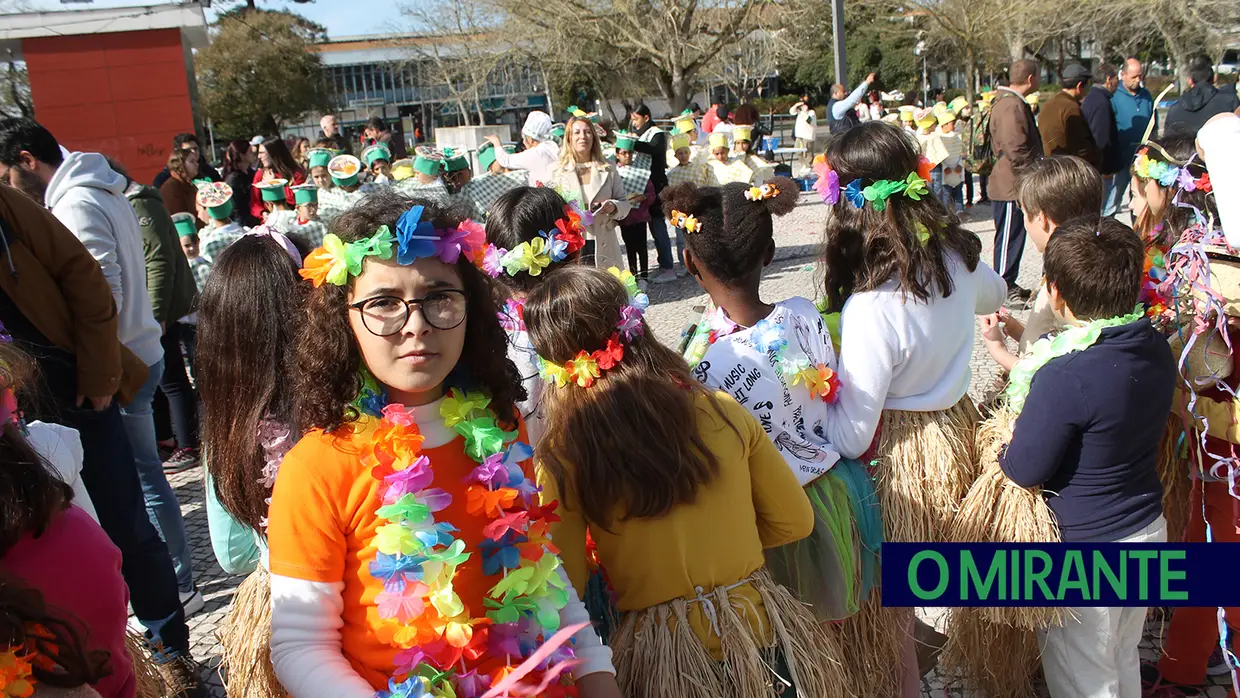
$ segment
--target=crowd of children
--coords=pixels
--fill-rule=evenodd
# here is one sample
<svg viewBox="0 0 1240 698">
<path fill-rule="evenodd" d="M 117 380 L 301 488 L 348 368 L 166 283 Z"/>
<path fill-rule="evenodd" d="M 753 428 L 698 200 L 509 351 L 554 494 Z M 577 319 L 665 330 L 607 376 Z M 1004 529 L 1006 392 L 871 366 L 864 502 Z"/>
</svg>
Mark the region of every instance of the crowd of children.
<svg viewBox="0 0 1240 698">
<path fill-rule="evenodd" d="M 1240 117 L 1215 120 L 1193 140 L 1146 143 L 1132 169 L 1135 229 L 1100 217 L 1102 180 L 1076 157 L 1052 156 L 1022 171 L 1018 196 L 1036 247 L 1045 254 L 1045 277 L 1026 322 L 1001 309 L 1008 289 L 959 220 L 962 146 L 953 124 L 969 107 L 956 102 L 908 114 L 912 129 L 872 120 L 832 139 L 816 187 L 826 205 L 821 297 L 766 298 L 760 280 L 776 254 L 778 220 L 796 207 L 800 191 L 754 152 L 751 132 L 738 125 L 696 150 L 688 117 L 667 140 L 667 187 L 656 194 L 646 136 L 618 132 L 609 161 L 590 114 L 572 116 L 557 160 L 540 164 L 555 136 L 547 115 L 525 124 L 526 159 L 493 141 L 477 153 L 478 175 L 463 151 L 422 151 L 400 162 L 380 143 L 354 157 L 322 148 L 308 151 L 309 183 L 256 177 L 263 224 L 248 230 L 232 220 L 232 190 L 222 182 L 197 187 L 197 215 L 174 220 L 199 284 L 197 370 L 211 545 L 225 572 L 248 575 L 220 632 L 228 694 L 240 698 L 553 696 L 667 698 L 920 695 L 914 613 L 880 606 L 881 543 L 958 541 L 987 467 L 1052 511 L 1060 541 L 1236 540 L 1235 427 L 1227 418 L 1200 422 L 1202 411 L 1231 415 L 1235 386 L 1228 349 L 1240 286 L 1225 286 L 1240 230 L 1217 190 L 1237 192 L 1240 170 L 1223 161 L 1240 141 Z M 0 502 L 8 513 L 1 528 L 0 627 L 14 639 L 0 661 L 0 692 L 30 696 L 37 686 L 88 687 L 106 698 L 150 695 L 140 655 L 127 648 L 117 562 L 88 541 L 101 534 L 32 444 L 40 443 L 0 400 Z M 945 652 L 946 670 L 972 678 L 985 656 L 1035 643 L 1051 696 L 1125 696 L 1201 684 L 1211 648 L 1236 640 L 1237 609 L 1177 609 L 1159 663 L 1141 667 L 1137 650 L 1146 608 L 1077 608 L 1036 637 L 984 624 L 977 653 Z M 683 267 L 712 301 L 681 354 L 661 343 L 646 323 L 646 229 L 657 216 L 675 229 Z M 1000 398 L 980 411 L 968 395 L 976 322 L 991 357 L 1009 373 Z M 27 390 L 22 355 L 0 342 L 0 389 Z M 1011 432 L 989 463 L 978 444 L 1000 418 Z M 1030 695 L 1033 676 L 1010 674 L 1011 696 Z M 617 269 L 616 227 L 628 252 L 629 272 Z"/>
</svg>

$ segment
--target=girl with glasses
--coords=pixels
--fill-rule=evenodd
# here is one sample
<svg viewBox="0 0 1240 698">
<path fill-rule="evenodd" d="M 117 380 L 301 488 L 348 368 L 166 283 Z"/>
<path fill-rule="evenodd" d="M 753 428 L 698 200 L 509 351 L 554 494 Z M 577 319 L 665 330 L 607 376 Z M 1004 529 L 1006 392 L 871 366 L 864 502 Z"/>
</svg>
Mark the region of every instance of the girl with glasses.
<svg viewBox="0 0 1240 698">
<path fill-rule="evenodd" d="M 559 686 L 572 655 L 582 662 L 573 669 L 580 696 L 618 696 L 609 652 L 582 622 L 589 617 L 564 574 L 547 532 L 556 507 L 540 505 L 525 428 L 515 404 L 526 396 L 511 360 L 488 276 L 476 266 L 484 252 L 485 232 L 459 210 L 379 190 L 336 218 L 322 246 L 308 255 L 300 275 L 311 282 L 298 344 L 293 408 L 303 437 L 285 457 L 277 477 L 268 520 L 272 607 L 272 660 L 276 674 L 291 696 L 453 695 L 475 696 L 506 681 Z M 546 643 L 551 656 L 521 664 Z"/>
</svg>

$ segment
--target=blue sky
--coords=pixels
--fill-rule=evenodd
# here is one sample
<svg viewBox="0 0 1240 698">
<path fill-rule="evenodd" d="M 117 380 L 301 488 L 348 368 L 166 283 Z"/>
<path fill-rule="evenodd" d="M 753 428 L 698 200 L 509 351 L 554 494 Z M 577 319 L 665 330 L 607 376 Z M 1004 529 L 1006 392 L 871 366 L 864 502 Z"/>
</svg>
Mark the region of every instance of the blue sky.
<svg viewBox="0 0 1240 698">
<path fill-rule="evenodd" d="M 279 0 L 259 0 L 258 6 L 269 9 L 288 9 L 303 15 L 327 28 L 329 36 L 335 37 L 407 30 L 408 22 L 401 14 L 399 6 L 391 0 L 318 0 L 304 4 L 296 4 Z M 95 7 L 114 7 L 164 4 L 150 0 L 96 0 L 89 4 L 77 4 L 63 5 L 55 0 L 34 0 L 31 4 L 38 10 L 60 10 Z M 210 17 L 218 7 L 226 10 L 236 3 L 217 0 L 208 12 Z"/>
</svg>

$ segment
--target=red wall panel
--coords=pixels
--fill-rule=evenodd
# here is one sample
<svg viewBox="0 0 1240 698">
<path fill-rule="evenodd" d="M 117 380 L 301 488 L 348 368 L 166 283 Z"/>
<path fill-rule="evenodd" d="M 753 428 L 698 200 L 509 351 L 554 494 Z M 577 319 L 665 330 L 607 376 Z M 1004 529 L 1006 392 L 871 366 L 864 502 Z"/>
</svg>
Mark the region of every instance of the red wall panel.
<svg viewBox="0 0 1240 698">
<path fill-rule="evenodd" d="M 104 34 L 24 39 L 23 47 L 37 120 L 50 130 L 62 145 L 70 150 L 97 151 L 121 161 L 135 180 L 148 184 L 166 163 L 174 134 L 196 131 L 180 29 L 164 29 Z"/>
</svg>

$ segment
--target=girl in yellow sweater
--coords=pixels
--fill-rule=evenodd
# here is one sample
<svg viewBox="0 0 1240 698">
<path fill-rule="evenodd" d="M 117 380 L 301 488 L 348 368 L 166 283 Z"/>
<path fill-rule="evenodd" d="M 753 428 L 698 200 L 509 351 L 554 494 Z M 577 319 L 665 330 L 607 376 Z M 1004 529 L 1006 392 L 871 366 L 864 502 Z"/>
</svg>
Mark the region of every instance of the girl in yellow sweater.
<svg viewBox="0 0 1240 698">
<path fill-rule="evenodd" d="M 710 391 L 694 379 L 683 359 L 651 336 L 632 301 L 637 286 L 630 275 L 611 270 L 615 276 L 586 267 L 568 267 L 551 276 L 526 299 L 525 321 L 545 379 L 545 431 L 538 456 L 544 500 L 559 499 L 561 520 L 551 530 L 570 580 L 580 592 L 586 583 L 586 530 L 595 541 L 601 563 L 609 572 L 622 618 L 611 641 L 621 691 L 632 698 L 690 698 L 847 695 L 852 685 L 811 613 L 786 589 L 773 582 L 763 566 L 763 549 L 805 538 L 814 526 L 809 501 L 758 421 L 726 393 Z"/>
</svg>

